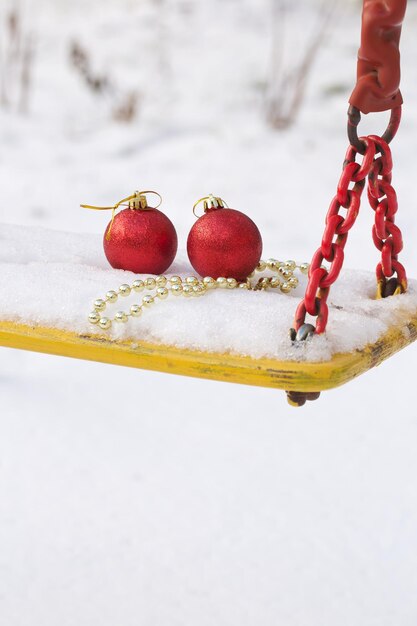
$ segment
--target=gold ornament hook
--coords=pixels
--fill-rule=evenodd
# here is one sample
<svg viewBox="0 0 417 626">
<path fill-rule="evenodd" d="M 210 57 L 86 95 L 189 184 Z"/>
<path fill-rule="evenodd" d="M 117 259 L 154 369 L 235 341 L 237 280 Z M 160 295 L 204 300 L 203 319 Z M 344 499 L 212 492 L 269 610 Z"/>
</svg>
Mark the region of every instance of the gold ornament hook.
<svg viewBox="0 0 417 626">
<path fill-rule="evenodd" d="M 209 194 L 209 195 L 201 198 L 194 204 L 193 209 L 194 215 L 198 218 L 202 216 L 196 213 L 196 209 L 198 205 L 202 202 L 204 202 L 204 213 L 210 208 L 229 208 L 226 202 L 222 198 L 214 196 L 213 194 Z"/>
<path fill-rule="evenodd" d="M 150 208 L 158 208 L 162 202 L 162 197 L 158 192 L 151 190 L 144 191 L 136 191 L 128 197 L 122 199 L 112 206 L 98 206 L 83 204 L 79 205 L 83 208 L 94 210 L 112 210 L 112 217 L 106 236 L 106 240 L 110 239 L 111 231 L 115 217 L 116 210 L 121 206 L 125 206 L 134 210 L 146 210 Z M 146 198 L 146 194 L 154 194 L 160 199 L 156 207 L 149 207 Z"/>
</svg>

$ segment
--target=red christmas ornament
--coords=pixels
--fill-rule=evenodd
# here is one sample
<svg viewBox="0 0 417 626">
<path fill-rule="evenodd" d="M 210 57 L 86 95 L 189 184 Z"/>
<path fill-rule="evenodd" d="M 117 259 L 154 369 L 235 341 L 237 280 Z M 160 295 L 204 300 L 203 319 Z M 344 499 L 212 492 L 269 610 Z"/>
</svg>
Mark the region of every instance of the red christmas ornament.
<svg viewBox="0 0 417 626">
<path fill-rule="evenodd" d="M 260 232 L 256 225 L 248 216 L 241 212 L 233 209 L 227 208 L 222 200 L 211 195 L 198 201 L 194 207 L 194 213 L 196 206 L 204 200 L 204 214 L 196 221 L 189 234 L 187 244 L 187 250 L 190 262 L 198 274 L 215 278 L 220 276 L 234 278 L 239 281 L 243 281 L 254 271 L 260 260 L 262 252 L 262 240 Z"/>
<path fill-rule="evenodd" d="M 162 198 L 155 192 L 137 192 L 131 196 L 122 200 L 113 207 L 100 207 L 104 209 L 112 208 L 114 212 L 119 206 L 128 201 L 128 207 L 116 215 L 114 214 L 106 229 L 103 240 L 104 252 L 112 268 L 127 270 L 140 274 L 163 274 L 172 263 L 176 255 L 178 243 L 176 231 L 170 219 L 160 210 L 148 206 L 145 193 L 153 193 L 159 196 L 161 204 Z"/>
</svg>

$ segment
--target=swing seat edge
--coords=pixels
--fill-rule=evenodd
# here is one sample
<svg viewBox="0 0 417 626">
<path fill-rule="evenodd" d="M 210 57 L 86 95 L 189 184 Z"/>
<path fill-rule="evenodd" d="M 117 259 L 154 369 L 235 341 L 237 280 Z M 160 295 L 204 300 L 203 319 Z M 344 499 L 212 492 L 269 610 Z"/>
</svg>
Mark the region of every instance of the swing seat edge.
<svg viewBox="0 0 417 626">
<path fill-rule="evenodd" d="M 30 325 L 12 321 L 0 321 L 0 346 L 80 359 L 205 379 L 300 392 L 319 392 L 339 387 L 376 366 L 417 339 L 417 311 L 414 316 L 406 318 L 386 332 L 379 340 L 353 352 L 335 354 L 328 362 L 282 361 L 265 358 L 253 358 L 234 354 L 198 351 L 161 344 L 130 340 L 115 340 L 101 335 L 79 334 L 68 330 L 36 325 Z"/>
</svg>

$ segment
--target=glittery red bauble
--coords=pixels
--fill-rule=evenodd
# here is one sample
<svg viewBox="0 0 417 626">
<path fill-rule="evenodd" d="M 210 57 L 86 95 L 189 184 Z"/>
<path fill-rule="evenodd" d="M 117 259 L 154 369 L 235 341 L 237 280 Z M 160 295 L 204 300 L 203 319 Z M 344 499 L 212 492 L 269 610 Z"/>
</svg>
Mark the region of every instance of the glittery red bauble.
<svg viewBox="0 0 417 626">
<path fill-rule="evenodd" d="M 262 251 L 262 240 L 261 235 L 256 225 L 248 216 L 234 209 L 213 207 L 206 210 L 205 214 L 196 221 L 189 234 L 187 244 L 187 250 L 190 261 L 194 269 L 202 276 L 221 277 L 231 277 L 241 281 L 253 272 L 260 260 Z"/>
<path fill-rule="evenodd" d="M 177 250 L 177 236 L 174 226 L 167 216 L 156 208 L 138 209 L 128 208 L 115 215 L 113 223 L 107 226 L 103 241 L 104 249 L 107 258 L 112 267 L 119 269 L 129 270 L 136 273 L 151 274 L 162 274 L 167 270 L 174 260 Z M 106 236 L 110 228 L 110 234 L 108 240 Z"/>
</svg>

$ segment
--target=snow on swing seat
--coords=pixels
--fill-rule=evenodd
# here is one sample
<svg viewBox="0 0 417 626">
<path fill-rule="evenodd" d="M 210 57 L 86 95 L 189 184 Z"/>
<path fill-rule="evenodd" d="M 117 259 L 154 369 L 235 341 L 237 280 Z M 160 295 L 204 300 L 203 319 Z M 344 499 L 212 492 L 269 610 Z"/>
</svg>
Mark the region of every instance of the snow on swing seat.
<svg viewBox="0 0 417 626">
<path fill-rule="evenodd" d="M 333 287 L 329 303 L 330 319 L 326 333 L 294 347 L 288 335 L 296 306 L 304 291 L 306 278 L 299 274 L 300 284 L 290 295 L 276 291 L 216 290 L 198 298 L 171 297 L 157 302 L 138 319 L 130 318 L 127 324 L 114 325 L 110 331 L 104 331 L 90 324 L 87 318 L 94 300 L 123 283 L 132 283 L 136 275 L 109 267 L 102 252 L 101 235 L 57 232 L 43 229 L 2 224 L 0 228 L 0 345 L 178 374 L 298 391 L 319 391 L 339 386 L 376 365 L 417 338 L 417 283 L 411 280 L 409 293 L 375 301 L 375 277 L 373 272 L 343 271 L 338 283 Z M 166 274 L 189 275 L 193 273 L 184 253 Z M 141 300 L 141 294 L 133 294 L 127 298 L 121 298 L 113 307 L 113 313 Z"/>
</svg>

